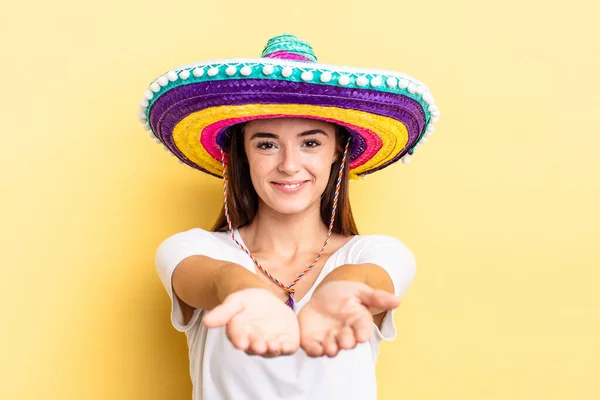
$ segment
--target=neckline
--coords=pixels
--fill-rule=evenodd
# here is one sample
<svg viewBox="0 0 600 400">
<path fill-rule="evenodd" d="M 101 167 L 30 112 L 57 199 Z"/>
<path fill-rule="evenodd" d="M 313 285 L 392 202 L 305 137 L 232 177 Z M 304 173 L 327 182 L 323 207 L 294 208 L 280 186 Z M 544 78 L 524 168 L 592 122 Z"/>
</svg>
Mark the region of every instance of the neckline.
<svg viewBox="0 0 600 400">
<path fill-rule="evenodd" d="M 326 269 L 326 267 L 330 261 L 336 254 L 356 240 L 360 235 L 354 235 L 331 254 L 325 262 L 314 283 L 308 291 L 304 295 L 300 300 L 296 301 L 296 310 L 299 311 L 306 301 L 306 300 L 314 291 L 316 287 L 321 281 L 324 277 L 324 272 Z M 237 227 L 234 231 L 235 236 L 239 243 L 243 245 L 247 250 L 247 247 L 242 238 Z M 257 276 L 257 269 L 254 263 L 250 257 L 246 253 L 246 257 L 251 261 L 252 268 L 251 271 Z M 244 251 L 243 250 L 238 247 L 239 251 Z"/>
</svg>

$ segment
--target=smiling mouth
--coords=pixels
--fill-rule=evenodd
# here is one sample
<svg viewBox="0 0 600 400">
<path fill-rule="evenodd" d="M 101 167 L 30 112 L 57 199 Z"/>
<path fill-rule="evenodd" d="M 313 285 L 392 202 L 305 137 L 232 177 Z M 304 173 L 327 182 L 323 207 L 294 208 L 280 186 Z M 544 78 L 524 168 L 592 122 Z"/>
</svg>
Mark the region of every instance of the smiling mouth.
<svg viewBox="0 0 600 400">
<path fill-rule="evenodd" d="M 299 188 L 307 182 L 308 181 L 297 181 L 293 182 L 285 183 L 276 182 L 272 182 L 273 185 L 275 185 L 280 188 L 290 190 L 298 189 Z"/>
</svg>

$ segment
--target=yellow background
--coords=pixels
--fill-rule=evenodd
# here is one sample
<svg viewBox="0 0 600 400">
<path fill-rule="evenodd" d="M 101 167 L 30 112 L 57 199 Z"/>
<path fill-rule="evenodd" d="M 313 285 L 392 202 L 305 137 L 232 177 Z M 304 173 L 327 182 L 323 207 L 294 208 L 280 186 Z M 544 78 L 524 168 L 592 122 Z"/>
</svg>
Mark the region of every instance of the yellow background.
<svg viewBox="0 0 600 400">
<path fill-rule="evenodd" d="M 148 84 L 162 73 L 181 64 L 215 58 L 258 56 L 269 37 L 288 31 L 310 41 L 322 62 L 405 71 L 430 86 L 442 113 L 436 132 L 416 153 L 410 165 L 397 164 L 352 185 L 352 203 L 361 232 L 396 235 L 412 249 L 419 263 L 416 277 L 396 315 L 398 339 L 384 345 L 378 368 L 380 399 L 600 399 L 600 166 L 597 158 L 600 146 L 600 33 L 597 3 L 572 0 L 557 8 L 547 1 L 305 1 L 297 2 L 207 1 L 3 1 L 0 16 L 1 205 L 0 348 L 0 399 L 191 399 L 185 337 L 169 326 L 169 302 L 152 264 L 156 247 L 168 235 L 197 226 L 209 228 L 221 205 L 221 182 L 181 165 L 150 139 L 137 120 L 138 105 Z"/>
</svg>

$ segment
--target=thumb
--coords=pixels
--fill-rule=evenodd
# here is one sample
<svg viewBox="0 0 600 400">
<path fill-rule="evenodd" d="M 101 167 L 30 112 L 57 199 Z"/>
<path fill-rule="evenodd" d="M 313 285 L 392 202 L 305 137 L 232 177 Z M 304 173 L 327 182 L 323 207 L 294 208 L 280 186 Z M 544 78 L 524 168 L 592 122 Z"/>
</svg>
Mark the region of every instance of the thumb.
<svg viewBox="0 0 600 400">
<path fill-rule="evenodd" d="M 229 300 L 219 305 L 204 315 L 202 321 L 206 327 L 211 328 L 225 326 L 232 318 L 243 310 L 243 304 L 239 301 L 233 299 L 229 299 Z"/>
<path fill-rule="evenodd" d="M 381 290 L 369 289 L 371 290 L 362 290 L 358 292 L 358 297 L 362 304 L 371 309 L 384 311 L 393 309 L 397 307 L 400 303 L 400 297 L 388 292 Z"/>
</svg>

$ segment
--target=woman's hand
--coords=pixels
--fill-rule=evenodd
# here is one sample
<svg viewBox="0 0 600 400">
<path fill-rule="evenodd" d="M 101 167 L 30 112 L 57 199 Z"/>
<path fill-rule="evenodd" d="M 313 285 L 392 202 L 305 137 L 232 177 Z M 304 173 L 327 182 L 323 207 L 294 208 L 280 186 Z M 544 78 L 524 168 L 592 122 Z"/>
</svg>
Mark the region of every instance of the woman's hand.
<svg viewBox="0 0 600 400">
<path fill-rule="evenodd" d="M 340 350 L 346 350 L 353 349 L 359 343 L 366 342 L 371 337 L 373 328 L 373 315 L 396 308 L 400 303 L 400 299 L 396 296 L 385 291 L 373 289 L 364 283 L 349 281 L 332 281 L 323 284 L 317 288 L 309 301 L 302 309 L 298 316 L 300 327 L 301 346 L 310 357 L 319 357 L 325 355 L 332 357 L 336 356 Z"/>
<path fill-rule="evenodd" d="M 260 355 L 264 357 L 274 357 L 280 355 L 286 355 L 294 353 L 299 347 L 299 325 L 296 315 L 286 304 L 267 289 L 257 288 L 251 288 L 238 291 L 230 295 L 219 305 L 204 315 L 202 322 L 209 328 L 226 326 L 226 335 L 234 346 L 250 355 Z"/>
</svg>

